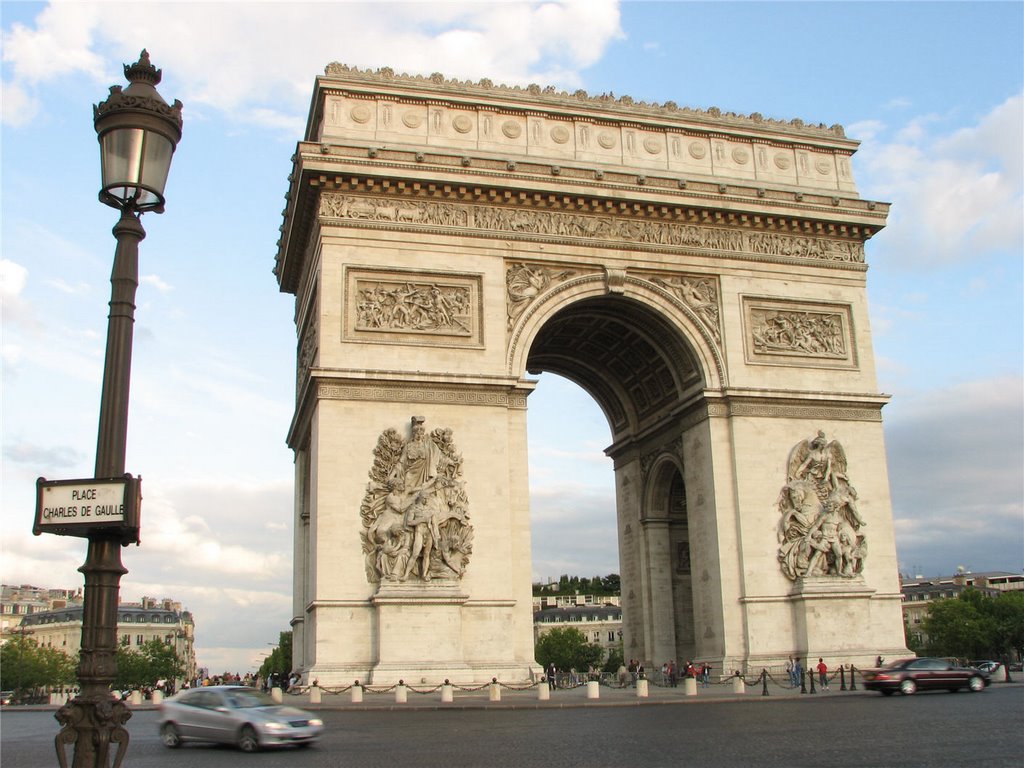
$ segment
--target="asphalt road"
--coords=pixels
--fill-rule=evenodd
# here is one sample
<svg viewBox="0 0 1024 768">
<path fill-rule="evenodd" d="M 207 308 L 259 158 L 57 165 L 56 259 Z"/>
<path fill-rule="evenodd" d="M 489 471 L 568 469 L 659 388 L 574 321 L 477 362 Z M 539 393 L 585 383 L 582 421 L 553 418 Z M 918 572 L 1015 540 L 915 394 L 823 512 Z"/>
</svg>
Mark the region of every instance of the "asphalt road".
<svg viewBox="0 0 1024 768">
<path fill-rule="evenodd" d="M 297 768 L 356 766 L 360 768 L 564 768 L 618 768 L 674 766 L 797 768 L 974 766 L 1020 768 L 1024 763 L 1024 686 L 993 687 L 980 694 L 923 693 L 912 697 L 885 697 L 866 693 L 835 696 L 680 702 L 639 706 L 584 706 L 561 709 L 412 709 L 405 711 L 320 711 L 328 730 L 320 744 L 304 750 L 287 749 L 247 755 L 226 747 L 189 744 L 175 751 L 164 748 L 158 740 L 155 711 L 137 711 L 128 724 L 132 738 L 124 768 L 274 766 Z M 5 709 L 0 717 L 0 760 L 4 768 L 53 768 L 57 763 L 52 741 L 58 729 L 52 711 Z"/>
</svg>

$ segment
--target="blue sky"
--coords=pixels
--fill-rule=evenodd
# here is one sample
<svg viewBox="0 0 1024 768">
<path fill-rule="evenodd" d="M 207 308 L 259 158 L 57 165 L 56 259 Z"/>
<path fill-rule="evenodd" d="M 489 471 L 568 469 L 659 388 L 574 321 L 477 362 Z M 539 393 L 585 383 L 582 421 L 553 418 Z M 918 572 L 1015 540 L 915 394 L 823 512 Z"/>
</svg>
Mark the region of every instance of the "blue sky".
<svg viewBox="0 0 1024 768">
<path fill-rule="evenodd" d="M 861 196 L 894 203 L 888 226 L 867 245 L 869 299 L 880 390 L 894 397 L 884 412 L 900 570 L 934 576 L 962 565 L 975 571 L 1024 568 L 1024 335 L 1022 268 L 1022 96 L 1024 3 L 730 3 L 589 3 L 3 3 L 2 246 L 2 581 L 77 587 L 85 549 L 80 539 L 30 535 L 35 479 L 92 475 L 115 212 L 96 201 L 100 170 L 91 110 L 145 46 L 164 73 L 161 94 L 184 101 L 184 135 L 171 169 L 166 214 L 144 216 L 134 354 L 127 469 L 144 478 L 143 546 L 125 550 L 122 599 L 174 596 L 196 614 L 200 662 L 216 669 L 249 669 L 290 618 L 292 459 L 284 440 L 292 412 L 295 345 L 291 296 L 280 294 L 271 273 L 291 155 L 303 129 L 314 79 L 329 62 L 517 84 L 535 83 L 697 107 L 843 126 L 861 144 L 853 168 Z M 618 570 L 607 426 L 595 405 L 575 386 L 546 374 L 530 401 L 531 477 L 535 577 L 603 574 Z"/>
</svg>

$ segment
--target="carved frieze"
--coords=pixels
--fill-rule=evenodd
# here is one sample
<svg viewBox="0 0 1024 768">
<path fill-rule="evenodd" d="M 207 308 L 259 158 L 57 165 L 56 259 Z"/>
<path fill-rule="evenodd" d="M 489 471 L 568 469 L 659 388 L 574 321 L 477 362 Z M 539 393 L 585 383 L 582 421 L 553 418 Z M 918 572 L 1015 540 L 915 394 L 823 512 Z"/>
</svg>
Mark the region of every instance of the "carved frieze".
<svg viewBox="0 0 1024 768">
<path fill-rule="evenodd" d="M 423 416 L 414 416 L 411 420 L 409 438 L 404 440 L 395 429 L 387 429 L 378 437 L 366 492 L 360 510 L 362 529 L 360 534 L 367 578 L 370 583 L 391 582 L 425 583 L 435 579 L 455 581 L 463 576 L 472 550 L 473 528 L 469 521 L 468 500 L 462 475 L 462 457 L 454 447 L 451 429 L 437 428 L 427 434 Z"/>
<path fill-rule="evenodd" d="M 778 258 L 856 264 L 864 263 L 864 245 L 859 242 L 777 232 L 765 232 L 598 214 L 554 211 L 520 207 L 374 198 L 324 190 L 321 194 L 319 213 L 322 218 L 395 225 L 404 227 L 459 228 L 512 238 L 553 238 L 589 241 L 593 244 L 627 244 L 670 249 L 681 249 Z"/>
<path fill-rule="evenodd" d="M 506 270 L 507 328 L 511 328 L 533 300 L 543 293 L 552 285 L 573 276 L 577 273 L 573 270 L 538 264 L 530 264 L 518 262 L 509 264 Z"/>
<path fill-rule="evenodd" d="M 477 345 L 482 342 L 481 295 L 481 278 L 477 275 L 357 268 L 347 268 L 346 273 L 346 325 L 345 336 L 347 340 L 401 343 L 418 343 L 427 342 L 460 345 Z"/>
<path fill-rule="evenodd" d="M 743 312 L 747 361 L 752 363 L 791 364 L 854 368 L 857 363 L 852 331 L 852 311 L 850 305 L 777 300 L 743 296 Z"/>
<path fill-rule="evenodd" d="M 787 481 L 780 492 L 777 503 L 780 518 L 778 524 L 778 559 L 784 575 L 791 580 L 809 576 L 831 576 L 841 578 L 853 578 L 862 572 L 867 550 L 865 538 L 860 532 L 866 525 L 857 508 L 857 494 L 849 479 L 845 451 L 837 440 L 828 441 L 820 429 L 815 437 L 803 440 L 791 449 L 787 462 Z"/>
</svg>

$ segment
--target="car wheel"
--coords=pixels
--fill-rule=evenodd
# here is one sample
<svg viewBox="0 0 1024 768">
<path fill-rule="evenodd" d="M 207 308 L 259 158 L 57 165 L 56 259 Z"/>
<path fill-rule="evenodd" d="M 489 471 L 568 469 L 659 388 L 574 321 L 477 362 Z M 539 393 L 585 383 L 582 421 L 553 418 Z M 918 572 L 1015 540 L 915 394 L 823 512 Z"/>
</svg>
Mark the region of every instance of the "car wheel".
<svg viewBox="0 0 1024 768">
<path fill-rule="evenodd" d="M 244 752 L 255 752 L 259 750 L 259 743 L 257 734 L 252 726 L 246 725 L 241 730 L 239 734 L 238 745 L 239 749 Z"/>
<path fill-rule="evenodd" d="M 979 676 L 973 676 L 969 679 L 968 684 L 969 690 L 973 692 L 981 692 L 985 687 L 984 679 Z"/>
<path fill-rule="evenodd" d="M 172 723 L 166 723 L 161 727 L 160 734 L 163 745 L 169 748 L 176 748 L 180 747 L 182 742 L 180 734 L 176 726 Z"/>
<path fill-rule="evenodd" d="M 913 695 L 917 690 L 917 684 L 913 679 L 907 678 L 900 682 L 900 693 L 903 695 Z"/>
</svg>

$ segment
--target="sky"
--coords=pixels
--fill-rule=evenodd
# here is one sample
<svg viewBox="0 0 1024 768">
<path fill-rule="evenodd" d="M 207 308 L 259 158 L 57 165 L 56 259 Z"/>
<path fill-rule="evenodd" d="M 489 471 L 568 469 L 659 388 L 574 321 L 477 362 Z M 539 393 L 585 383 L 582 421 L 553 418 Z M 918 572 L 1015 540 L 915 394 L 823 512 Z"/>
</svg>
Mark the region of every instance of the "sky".
<svg viewBox="0 0 1024 768">
<path fill-rule="evenodd" d="M 214 672 L 254 670 L 291 619 L 293 455 L 284 443 L 294 404 L 295 338 L 292 296 L 280 293 L 272 273 L 291 156 L 303 133 L 315 79 L 330 62 L 419 74 L 625 95 L 646 101 L 843 126 L 861 145 L 852 162 L 860 196 L 893 204 L 888 226 L 867 244 L 869 306 L 880 391 L 893 396 L 883 413 L 900 571 L 911 575 L 1024 569 L 1024 331 L 1022 149 L 1024 145 L 1024 3 L 760 2 L 373 3 L 2 2 L 2 132 L 0 136 L 0 298 L 2 302 L 2 461 L 0 513 L 2 583 L 78 588 L 86 549 L 82 538 L 31 535 L 36 480 L 92 477 L 116 212 L 98 202 L 99 158 L 91 111 L 145 47 L 162 72 L 161 95 L 184 102 L 184 131 L 171 168 L 165 213 L 144 215 L 134 343 L 127 470 L 143 478 L 142 546 L 123 549 L 122 600 L 170 596 L 195 614 L 198 663 Z M 595 403 L 573 384 L 546 373 L 528 403 L 534 579 L 618 572 L 609 430 Z"/>
</svg>

